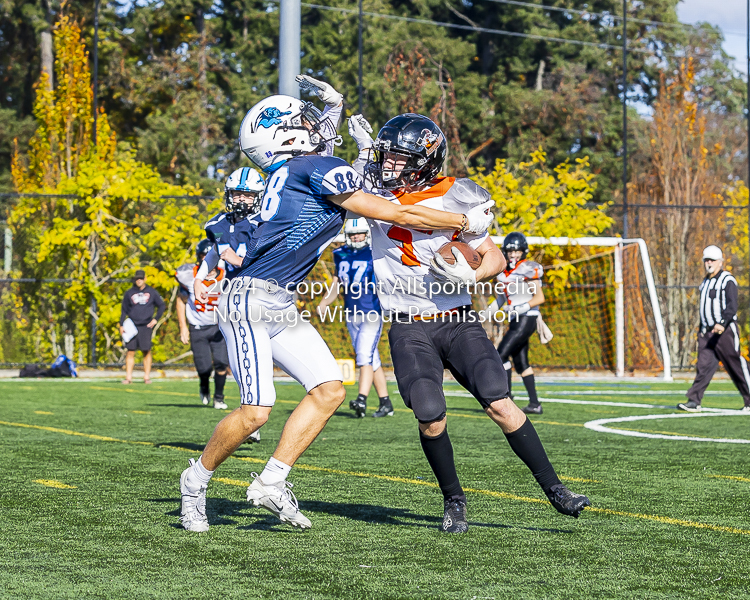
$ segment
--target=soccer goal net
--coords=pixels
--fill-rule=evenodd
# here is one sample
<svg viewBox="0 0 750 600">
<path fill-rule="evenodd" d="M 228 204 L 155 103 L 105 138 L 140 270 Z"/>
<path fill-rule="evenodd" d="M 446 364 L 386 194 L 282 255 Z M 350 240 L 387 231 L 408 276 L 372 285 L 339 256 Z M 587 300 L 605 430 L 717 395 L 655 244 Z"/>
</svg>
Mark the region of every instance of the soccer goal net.
<svg viewBox="0 0 750 600">
<path fill-rule="evenodd" d="M 643 240 L 602 237 L 582 238 L 551 238 L 527 237 L 530 247 L 529 258 L 543 264 L 545 302 L 540 308 L 545 322 L 555 336 L 548 344 L 541 344 L 538 335 L 532 337 L 529 355 L 530 364 L 543 368 L 558 369 L 599 369 L 612 371 L 621 377 L 627 372 L 661 373 L 665 380 L 671 380 L 671 362 L 647 247 Z M 504 334 L 504 324 L 494 323 L 488 332 L 496 343 Z M 492 239 L 500 247 L 503 237 L 497 236 Z M 474 300 L 482 303 L 485 299 L 478 298 Z"/>
</svg>

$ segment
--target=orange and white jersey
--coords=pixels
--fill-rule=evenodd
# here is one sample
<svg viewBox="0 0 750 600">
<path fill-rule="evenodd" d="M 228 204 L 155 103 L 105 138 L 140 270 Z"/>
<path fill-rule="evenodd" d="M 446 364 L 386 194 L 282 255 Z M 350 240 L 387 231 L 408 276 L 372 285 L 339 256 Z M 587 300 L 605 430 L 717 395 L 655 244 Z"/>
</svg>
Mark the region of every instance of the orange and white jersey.
<svg viewBox="0 0 750 600">
<path fill-rule="evenodd" d="M 503 295 L 509 307 L 517 306 L 531 300 L 541 283 L 543 275 L 543 266 L 536 262 L 527 260 L 520 260 L 513 269 L 507 268 L 497 276 L 497 280 L 501 285 L 503 289 Z M 529 310 L 526 315 L 533 316 L 540 315 L 540 311 L 536 307 Z"/>
<path fill-rule="evenodd" d="M 187 264 L 178 268 L 175 275 L 181 287 L 189 296 L 189 300 L 186 304 L 186 316 L 188 323 L 196 327 L 204 327 L 217 324 L 216 316 L 214 312 L 215 308 L 218 304 L 220 296 L 220 282 L 224 277 L 224 269 L 216 268 L 217 274 L 215 279 L 205 279 L 204 283 L 209 290 L 208 299 L 206 303 L 197 302 L 194 294 L 193 283 L 198 272 L 200 266 Z"/>
<path fill-rule="evenodd" d="M 373 263 L 379 299 L 384 311 L 424 315 L 430 315 L 471 304 L 471 297 L 464 287 L 458 288 L 452 284 L 437 280 L 429 271 L 430 262 L 437 250 L 453 238 L 456 230 L 421 230 L 406 228 L 376 220 L 368 220 L 371 228 Z M 469 179 L 446 178 L 438 179 L 430 188 L 415 193 L 381 194 L 394 203 L 416 205 L 456 213 L 465 213 L 470 208 L 490 199 L 489 193 Z M 480 235 L 462 235 L 460 240 L 477 249 L 487 237 L 487 233 Z"/>
</svg>

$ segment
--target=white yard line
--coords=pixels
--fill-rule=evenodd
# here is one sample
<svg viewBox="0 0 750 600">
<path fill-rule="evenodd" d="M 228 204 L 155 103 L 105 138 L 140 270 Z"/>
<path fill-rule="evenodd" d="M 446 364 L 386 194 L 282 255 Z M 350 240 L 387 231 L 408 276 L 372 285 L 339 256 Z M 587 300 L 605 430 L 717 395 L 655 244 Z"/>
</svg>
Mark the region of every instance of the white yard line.
<svg viewBox="0 0 750 600">
<path fill-rule="evenodd" d="M 741 416 L 748 416 L 748 413 L 737 410 L 726 410 L 695 413 L 658 415 L 639 415 L 626 417 L 599 419 L 584 423 L 585 427 L 597 432 L 635 437 L 670 440 L 705 442 L 740 444 L 750 444 L 750 440 L 743 439 L 711 438 L 677 435 L 672 435 L 623 430 L 607 427 L 608 424 L 650 420 L 685 418 L 693 418 Z"/>
</svg>

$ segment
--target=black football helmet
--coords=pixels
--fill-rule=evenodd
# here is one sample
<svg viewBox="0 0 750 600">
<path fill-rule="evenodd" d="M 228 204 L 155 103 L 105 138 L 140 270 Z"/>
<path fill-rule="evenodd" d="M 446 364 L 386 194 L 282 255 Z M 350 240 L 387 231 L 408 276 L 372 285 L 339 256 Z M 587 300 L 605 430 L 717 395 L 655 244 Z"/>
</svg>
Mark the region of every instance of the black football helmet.
<svg viewBox="0 0 750 600">
<path fill-rule="evenodd" d="M 392 190 L 420 186 L 434 179 L 442 168 L 447 155 L 447 142 L 441 129 L 428 117 L 412 113 L 406 113 L 390 119 L 379 132 L 373 146 L 374 160 L 368 164 L 368 174 L 377 188 Z M 406 156 L 406 164 L 400 173 L 396 174 L 390 169 L 386 170 L 384 166 L 385 158 L 388 153 Z"/>
<path fill-rule="evenodd" d="M 213 244 L 207 239 L 203 239 L 197 244 L 196 249 L 196 261 L 199 265 L 203 260 L 211 248 Z"/>
<path fill-rule="evenodd" d="M 509 265 L 511 261 L 508 255 L 509 251 L 515 251 L 519 250 L 523 252 L 521 259 L 522 260 L 526 258 L 529 249 L 527 240 L 523 234 L 519 232 L 512 232 L 504 238 L 501 249 Z"/>
</svg>

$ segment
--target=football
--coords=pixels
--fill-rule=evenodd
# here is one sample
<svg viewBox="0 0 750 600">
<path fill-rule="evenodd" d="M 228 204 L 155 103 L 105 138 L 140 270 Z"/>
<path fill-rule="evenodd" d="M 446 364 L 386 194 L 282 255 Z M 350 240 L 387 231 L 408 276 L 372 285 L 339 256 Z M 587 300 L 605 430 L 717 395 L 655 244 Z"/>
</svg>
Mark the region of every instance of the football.
<svg viewBox="0 0 750 600">
<path fill-rule="evenodd" d="M 452 252 L 452 248 L 457 248 L 463 255 L 470 267 L 475 270 L 481 265 L 481 257 L 478 252 L 466 243 L 460 242 L 450 242 L 440 247 L 437 252 L 439 254 L 444 258 L 447 263 L 451 265 L 455 263 L 455 258 Z"/>
</svg>

